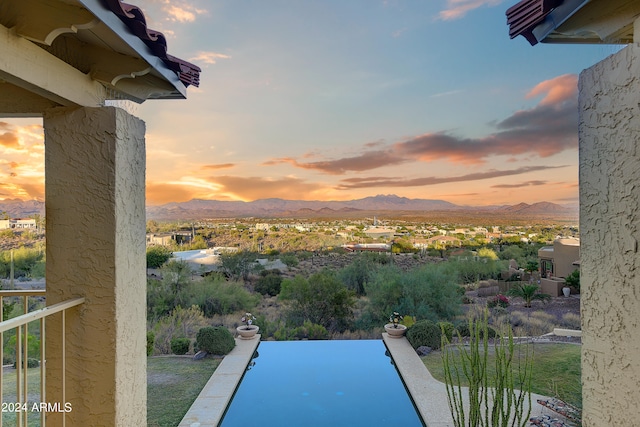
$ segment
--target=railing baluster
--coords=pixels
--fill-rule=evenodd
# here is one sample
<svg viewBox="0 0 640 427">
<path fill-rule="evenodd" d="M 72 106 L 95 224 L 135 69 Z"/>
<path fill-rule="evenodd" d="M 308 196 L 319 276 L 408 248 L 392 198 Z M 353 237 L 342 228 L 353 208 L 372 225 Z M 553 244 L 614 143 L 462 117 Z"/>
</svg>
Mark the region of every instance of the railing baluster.
<svg viewBox="0 0 640 427">
<path fill-rule="evenodd" d="M 2 363 L 4 366 L 4 332 L 0 332 L 0 358 L 2 358 Z M 0 370 L 0 402 L 4 402 L 4 397 L 3 395 L 4 389 L 3 385 L 4 381 L 3 375 L 4 369 Z M 0 321 L 4 320 L 4 296 L 0 295 Z M 4 413 L 0 412 L 0 427 L 3 427 L 3 414 Z"/>
<path fill-rule="evenodd" d="M 28 330 L 28 322 L 24 326 L 23 351 L 23 355 L 22 366 L 24 370 L 23 381 L 23 403 L 28 406 L 28 337 L 29 339 Z M 23 422 L 25 426 L 28 426 L 28 411 L 24 410 L 21 410 L 20 413 L 23 417 Z M 23 299 L 24 314 L 28 313 L 28 307 L 29 309 L 28 300 L 29 298 L 26 294 Z"/>
<path fill-rule="evenodd" d="M 61 404 L 66 404 L 66 310 L 61 312 L 62 318 L 62 400 Z M 66 411 L 63 411 L 62 416 L 62 427 L 66 427 Z"/>
<path fill-rule="evenodd" d="M 40 343 L 41 341 L 40 349 L 40 376 L 41 382 L 40 389 L 40 396 L 41 394 L 40 402 L 46 402 L 46 368 L 45 364 L 46 360 L 45 353 L 45 330 L 46 332 L 45 323 L 45 319 L 44 317 L 40 319 L 41 330 L 40 334 L 41 336 Z M 46 427 L 46 422 L 45 411 L 40 411 L 41 421 L 41 427 Z"/>
<path fill-rule="evenodd" d="M 45 296 L 45 290 L 22 290 L 4 291 L 0 290 L 0 320 L 4 316 L 4 298 L 11 297 L 23 297 L 24 314 L 5 321 L 0 321 L 0 357 L 4 356 L 3 336 L 5 332 L 14 330 L 16 339 L 15 353 L 16 367 L 16 398 L 13 402 L 21 405 L 16 412 L 16 427 L 28 427 L 28 413 L 31 408 L 29 404 L 28 360 L 29 331 L 28 324 L 40 319 L 40 401 L 46 403 L 46 317 L 58 313 L 62 315 L 62 371 L 61 375 L 62 387 L 62 406 L 66 401 L 66 310 L 84 303 L 84 298 L 76 298 L 52 305 L 29 313 L 29 296 Z M 0 402 L 4 401 L 3 373 L 0 369 Z M 46 420 L 45 411 L 40 411 L 41 427 L 45 427 Z M 63 421 L 62 426 L 66 426 L 66 412 L 63 411 L 62 416 Z M 3 416 L 0 412 L 0 427 L 3 426 Z"/>
<path fill-rule="evenodd" d="M 22 325 L 19 325 L 16 331 L 16 358 L 15 356 L 16 364 L 16 403 L 21 403 L 22 399 L 22 362 L 21 364 L 22 356 Z M 19 413 L 15 411 L 17 420 L 17 427 L 23 427 L 22 418 Z"/>
</svg>

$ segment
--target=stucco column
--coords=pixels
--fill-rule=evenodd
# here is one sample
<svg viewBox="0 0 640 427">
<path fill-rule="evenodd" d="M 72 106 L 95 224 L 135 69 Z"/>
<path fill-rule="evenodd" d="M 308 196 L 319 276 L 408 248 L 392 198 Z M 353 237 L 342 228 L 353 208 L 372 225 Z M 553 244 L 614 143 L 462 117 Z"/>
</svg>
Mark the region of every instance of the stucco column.
<svg viewBox="0 0 640 427">
<path fill-rule="evenodd" d="M 587 427 L 638 425 L 640 418 L 640 320 L 640 255 L 638 248 L 640 237 L 640 129 L 640 46 L 630 45 L 624 49 L 583 72 L 579 82 L 580 190 L 582 341 L 583 425 Z"/>
<path fill-rule="evenodd" d="M 145 258 L 145 171 L 144 122 L 113 106 L 98 108 L 60 108 L 49 111 L 44 115 L 47 243 L 47 305 L 84 295 L 87 303 L 70 311 L 66 323 L 66 395 L 63 401 L 71 403 L 72 411 L 66 414 L 68 426 L 146 426 L 146 295 Z M 61 333 L 60 320 L 47 323 L 47 402 L 63 402 L 60 383 L 61 347 L 58 337 Z M 52 413 L 47 419 L 47 425 L 61 425 L 61 414 Z"/>
</svg>

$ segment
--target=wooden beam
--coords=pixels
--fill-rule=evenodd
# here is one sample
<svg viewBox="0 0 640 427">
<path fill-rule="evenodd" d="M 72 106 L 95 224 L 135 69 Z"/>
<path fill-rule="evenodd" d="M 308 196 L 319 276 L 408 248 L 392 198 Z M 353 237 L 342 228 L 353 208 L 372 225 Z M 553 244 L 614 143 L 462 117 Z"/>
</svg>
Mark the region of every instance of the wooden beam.
<svg viewBox="0 0 640 427">
<path fill-rule="evenodd" d="M 106 98 L 106 90 L 103 85 L 91 79 L 91 77 L 81 72 L 29 41 L 17 35 L 9 29 L 0 24 L 0 79 L 4 80 L 63 106 L 84 106 L 88 107 L 101 106 Z"/>
<path fill-rule="evenodd" d="M 22 88 L 5 81 L 0 81 L 0 116 L 5 117 L 41 117 L 43 111 L 60 105 L 48 99 Z"/>
</svg>

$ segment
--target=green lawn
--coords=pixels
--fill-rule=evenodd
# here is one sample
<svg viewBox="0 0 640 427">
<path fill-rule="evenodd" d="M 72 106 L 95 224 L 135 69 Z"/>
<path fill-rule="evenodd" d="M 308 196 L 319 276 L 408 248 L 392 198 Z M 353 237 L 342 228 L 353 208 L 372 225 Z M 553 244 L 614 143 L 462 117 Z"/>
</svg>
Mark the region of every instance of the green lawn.
<svg viewBox="0 0 640 427">
<path fill-rule="evenodd" d="M 220 363 L 221 359 L 206 358 L 198 361 L 183 357 L 148 357 L 147 362 L 147 394 L 148 398 L 147 413 L 147 426 L 152 427 L 172 427 L 177 426 L 214 371 Z"/>
<path fill-rule="evenodd" d="M 556 397 L 578 407 L 582 408 L 581 383 L 581 346 L 572 344 L 546 343 L 534 344 L 532 385 L 531 392 L 547 396 Z M 436 351 L 422 358 L 425 365 L 433 376 L 438 380 L 444 382 L 444 373 L 441 351 Z M 489 359 L 489 365 L 495 362 L 490 354 Z"/>
</svg>

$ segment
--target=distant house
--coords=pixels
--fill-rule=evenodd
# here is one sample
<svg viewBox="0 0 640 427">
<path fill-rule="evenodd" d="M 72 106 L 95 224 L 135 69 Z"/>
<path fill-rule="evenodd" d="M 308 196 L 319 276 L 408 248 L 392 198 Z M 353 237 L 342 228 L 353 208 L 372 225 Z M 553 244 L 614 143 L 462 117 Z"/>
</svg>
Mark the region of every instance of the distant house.
<svg viewBox="0 0 640 427">
<path fill-rule="evenodd" d="M 460 246 L 461 244 L 460 239 L 450 236 L 435 236 L 427 239 L 427 244 L 430 246 L 440 245 L 445 246 Z"/>
<path fill-rule="evenodd" d="M 372 238 L 383 238 L 388 239 L 392 238 L 395 234 L 395 230 L 382 228 L 380 227 L 375 227 L 375 226 L 365 230 L 364 229 L 364 234 Z"/>
<path fill-rule="evenodd" d="M 18 229 L 35 229 L 37 225 L 35 219 L 29 218 L 24 219 L 18 218 L 11 220 L 11 228 Z"/>
<path fill-rule="evenodd" d="M 35 229 L 37 226 L 35 219 L 29 218 L 24 219 L 16 218 L 17 219 L 0 220 L 0 229 Z"/>
<path fill-rule="evenodd" d="M 188 232 L 157 233 L 147 234 L 146 239 L 147 245 L 154 245 L 169 246 L 173 244 L 183 244 L 191 242 L 193 236 L 191 232 Z"/>
<path fill-rule="evenodd" d="M 580 240 L 576 238 L 562 238 L 554 241 L 553 246 L 546 246 L 539 249 L 538 254 L 541 278 L 545 278 L 549 276 L 565 278 L 580 266 Z"/>
</svg>

